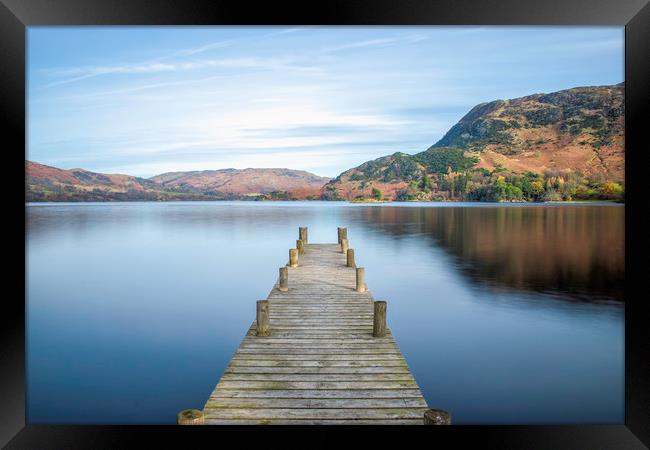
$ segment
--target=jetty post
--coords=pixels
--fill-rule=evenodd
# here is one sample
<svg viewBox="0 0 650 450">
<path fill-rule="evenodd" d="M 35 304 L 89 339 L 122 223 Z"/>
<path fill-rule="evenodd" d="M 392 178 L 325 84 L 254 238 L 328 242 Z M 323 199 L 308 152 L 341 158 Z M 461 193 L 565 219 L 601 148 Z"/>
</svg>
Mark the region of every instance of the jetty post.
<svg viewBox="0 0 650 450">
<path fill-rule="evenodd" d="M 340 239 L 346 239 L 347 241 L 348 237 L 347 232 L 347 228 L 343 227 L 340 232 Z"/>
<path fill-rule="evenodd" d="M 386 325 L 386 309 L 387 305 L 386 301 L 374 301 L 373 333 L 373 337 L 385 337 L 387 328 Z"/>
<path fill-rule="evenodd" d="M 285 267 L 280 267 L 279 270 L 279 290 L 283 292 L 287 292 L 289 290 L 288 285 L 288 269 L 285 265 Z"/>
<path fill-rule="evenodd" d="M 290 249 L 289 252 L 289 267 L 290 267 L 294 268 L 298 266 L 298 249 Z"/>
<path fill-rule="evenodd" d="M 337 241 L 340 245 L 341 243 L 341 227 L 337 227 L 337 237 L 338 239 Z"/>
<path fill-rule="evenodd" d="M 296 247 L 298 251 L 299 256 L 300 255 L 304 254 L 304 242 L 302 239 L 298 239 L 296 242 Z"/>
<path fill-rule="evenodd" d="M 356 267 L 355 262 L 354 249 L 348 248 L 347 251 L 347 267 Z"/>
<path fill-rule="evenodd" d="M 342 239 L 340 243 L 341 247 L 341 251 L 343 254 L 347 254 L 347 251 L 349 247 L 348 240 L 346 239 Z"/>
<path fill-rule="evenodd" d="M 306 227 L 299 227 L 299 239 L 303 241 L 304 245 L 308 243 L 308 228 Z"/>
<path fill-rule="evenodd" d="M 451 416 L 447 411 L 441 410 L 432 409 L 428 409 L 424 414 L 424 425 L 451 425 Z"/>
<path fill-rule="evenodd" d="M 177 425 L 204 425 L 204 415 L 202 411 L 195 409 L 187 409 L 182 411 L 177 414 Z"/>
<path fill-rule="evenodd" d="M 365 268 L 361 267 L 357 267 L 356 270 L 356 291 L 359 292 L 365 292 L 366 290 L 365 277 Z"/>
<path fill-rule="evenodd" d="M 269 335 L 269 311 L 268 300 L 257 300 L 257 314 L 256 318 L 257 322 L 257 336 L 265 337 Z"/>
</svg>

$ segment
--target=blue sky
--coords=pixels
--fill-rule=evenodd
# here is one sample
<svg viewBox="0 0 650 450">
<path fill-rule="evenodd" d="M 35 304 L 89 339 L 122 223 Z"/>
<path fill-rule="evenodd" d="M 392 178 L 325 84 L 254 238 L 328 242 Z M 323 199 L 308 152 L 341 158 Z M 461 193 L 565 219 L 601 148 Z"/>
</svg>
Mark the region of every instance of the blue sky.
<svg viewBox="0 0 650 450">
<path fill-rule="evenodd" d="M 28 32 L 28 138 L 27 159 L 67 169 L 79 167 L 104 173 L 122 173 L 146 177 L 169 171 L 259 167 L 283 167 L 306 170 L 324 176 L 334 176 L 365 161 L 398 151 L 414 154 L 431 146 L 475 104 L 502 98 L 509 98 L 582 86 L 615 84 L 624 81 L 624 29 L 620 27 L 388 27 L 29 27 Z"/>
</svg>

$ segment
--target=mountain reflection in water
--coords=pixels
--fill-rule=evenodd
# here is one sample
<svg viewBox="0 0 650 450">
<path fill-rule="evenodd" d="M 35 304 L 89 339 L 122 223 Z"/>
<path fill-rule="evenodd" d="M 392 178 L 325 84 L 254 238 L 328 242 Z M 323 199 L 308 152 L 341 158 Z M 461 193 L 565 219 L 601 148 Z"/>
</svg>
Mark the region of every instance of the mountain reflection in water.
<svg viewBox="0 0 650 450">
<path fill-rule="evenodd" d="M 475 282 L 483 282 L 497 288 L 562 294 L 578 300 L 592 301 L 605 300 L 623 301 L 624 285 L 624 208 L 619 206 L 601 207 L 563 205 L 559 207 L 457 207 L 423 208 L 395 207 L 367 208 L 363 211 L 363 220 L 381 231 L 397 237 L 416 234 L 426 237 L 429 244 L 438 246 L 454 257 L 460 269 Z"/>
</svg>

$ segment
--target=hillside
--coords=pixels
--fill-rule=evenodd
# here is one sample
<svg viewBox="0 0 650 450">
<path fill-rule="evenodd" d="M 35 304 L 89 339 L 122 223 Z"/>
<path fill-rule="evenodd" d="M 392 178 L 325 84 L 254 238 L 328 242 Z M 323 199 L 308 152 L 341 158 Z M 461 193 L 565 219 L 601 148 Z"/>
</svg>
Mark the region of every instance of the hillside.
<svg viewBox="0 0 650 450">
<path fill-rule="evenodd" d="M 323 188 L 322 197 L 328 199 L 382 198 L 389 200 L 559 200 L 582 199 L 621 199 L 623 194 L 624 170 L 624 85 L 581 87 L 548 94 L 537 94 L 510 100 L 499 100 L 475 106 L 435 144 L 425 151 L 412 155 L 398 152 L 366 163 L 342 173 Z"/>
<path fill-rule="evenodd" d="M 120 200 L 148 200 L 171 199 L 171 196 L 166 196 L 158 190 L 158 184 L 149 180 L 126 175 L 102 174 L 80 169 L 65 170 L 26 160 L 26 201 L 97 201 Z"/>
<path fill-rule="evenodd" d="M 188 172 L 171 172 L 155 176 L 150 179 L 167 188 L 180 189 L 192 192 L 218 192 L 226 194 L 245 195 L 270 194 L 274 192 L 289 192 L 300 198 L 311 196 L 319 197 L 321 187 L 330 180 L 328 178 L 320 177 L 305 171 L 276 168 L 264 169 L 253 169 L 249 168 L 241 170 L 234 169 L 212 170 Z"/>
<path fill-rule="evenodd" d="M 310 196 L 318 196 L 321 188 L 329 179 L 319 177 L 308 172 L 283 169 L 229 169 L 213 171 L 167 173 L 147 179 L 125 175 L 103 174 L 80 169 L 65 170 L 26 160 L 26 200 L 31 202 L 40 201 L 118 201 L 151 200 L 160 201 L 177 200 L 280 199 L 304 199 Z"/>
</svg>

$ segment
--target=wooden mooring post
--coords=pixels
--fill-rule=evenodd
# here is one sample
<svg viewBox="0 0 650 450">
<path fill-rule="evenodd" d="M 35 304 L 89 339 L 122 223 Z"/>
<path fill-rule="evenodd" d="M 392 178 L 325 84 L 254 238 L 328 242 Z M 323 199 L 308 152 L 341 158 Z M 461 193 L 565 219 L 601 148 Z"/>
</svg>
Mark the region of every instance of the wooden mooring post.
<svg viewBox="0 0 650 450">
<path fill-rule="evenodd" d="M 308 243 L 308 228 L 306 227 L 299 227 L 299 239 L 303 241 L 304 245 Z"/>
<path fill-rule="evenodd" d="M 386 301 L 375 301 L 374 304 L 373 327 L 373 337 L 385 337 L 387 328 L 386 323 L 386 313 L 387 305 Z"/>
<path fill-rule="evenodd" d="M 348 248 L 346 253 L 347 257 L 347 264 L 346 262 L 347 267 L 352 267 L 352 268 L 356 267 L 355 262 L 355 260 L 354 249 L 352 249 Z"/>
<path fill-rule="evenodd" d="M 288 285 L 288 269 L 285 265 L 285 267 L 280 267 L 279 270 L 279 290 L 283 292 L 287 292 L 289 290 Z"/>
<path fill-rule="evenodd" d="M 204 406 L 200 417 L 187 413 L 187 418 L 195 417 L 195 423 L 231 425 L 258 424 L 424 424 L 441 422 L 445 416 L 432 414 L 386 323 L 386 301 L 375 301 L 365 282 L 364 267 L 355 267 L 353 248 L 341 253 L 341 243 L 308 244 L 303 240 L 304 252 L 298 265 L 298 249 L 291 249 L 289 266 L 281 267 L 278 289 L 271 289 L 267 299 L 257 301 L 257 316 Z M 342 240 L 348 238 L 342 227 Z M 290 271 L 291 289 L 287 288 Z"/>
<path fill-rule="evenodd" d="M 296 241 L 296 249 L 298 250 L 298 254 L 300 255 L 304 254 L 304 241 L 301 240 L 303 239 L 300 239 Z"/>
<path fill-rule="evenodd" d="M 356 291 L 359 292 L 365 292 L 366 290 L 365 277 L 365 268 L 360 267 L 356 267 Z"/>
<path fill-rule="evenodd" d="M 347 241 L 348 237 L 347 232 L 347 228 L 344 228 L 344 227 L 340 229 L 340 237 L 339 242 L 340 244 L 341 240 L 346 239 Z"/>
<path fill-rule="evenodd" d="M 298 249 L 290 249 L 289 252 L 289 261 L 288 265 L 293 268 L 298 266 Z"/>
<path fill-rule="evenodd" d="M 177 425 L 200 425 L 204 424 L 204 414 L 202 411 L 195 409 L 187 409 L 182 411 L 177 414 Z"/>
<path fill-rule="evenodd" d="M 424 425 L 451 425 L 451 417 L 448 412 L 443 410 L 429 409 L 424 414 Z"/>
<path fill-rule="evenodd" d="M 349 247 L 347 239 L 342 239 L 340 243 L 341 247 L 341 253 L 347 255 L 347 251 Z"/>
<path fill-rule="evenodd" d="M 257 336 L 264 337 L 269 335 L 269 305 L 268 300 L 257 300 L 257 312 L 256 318 L 257 326 Z"/>
</svg>

